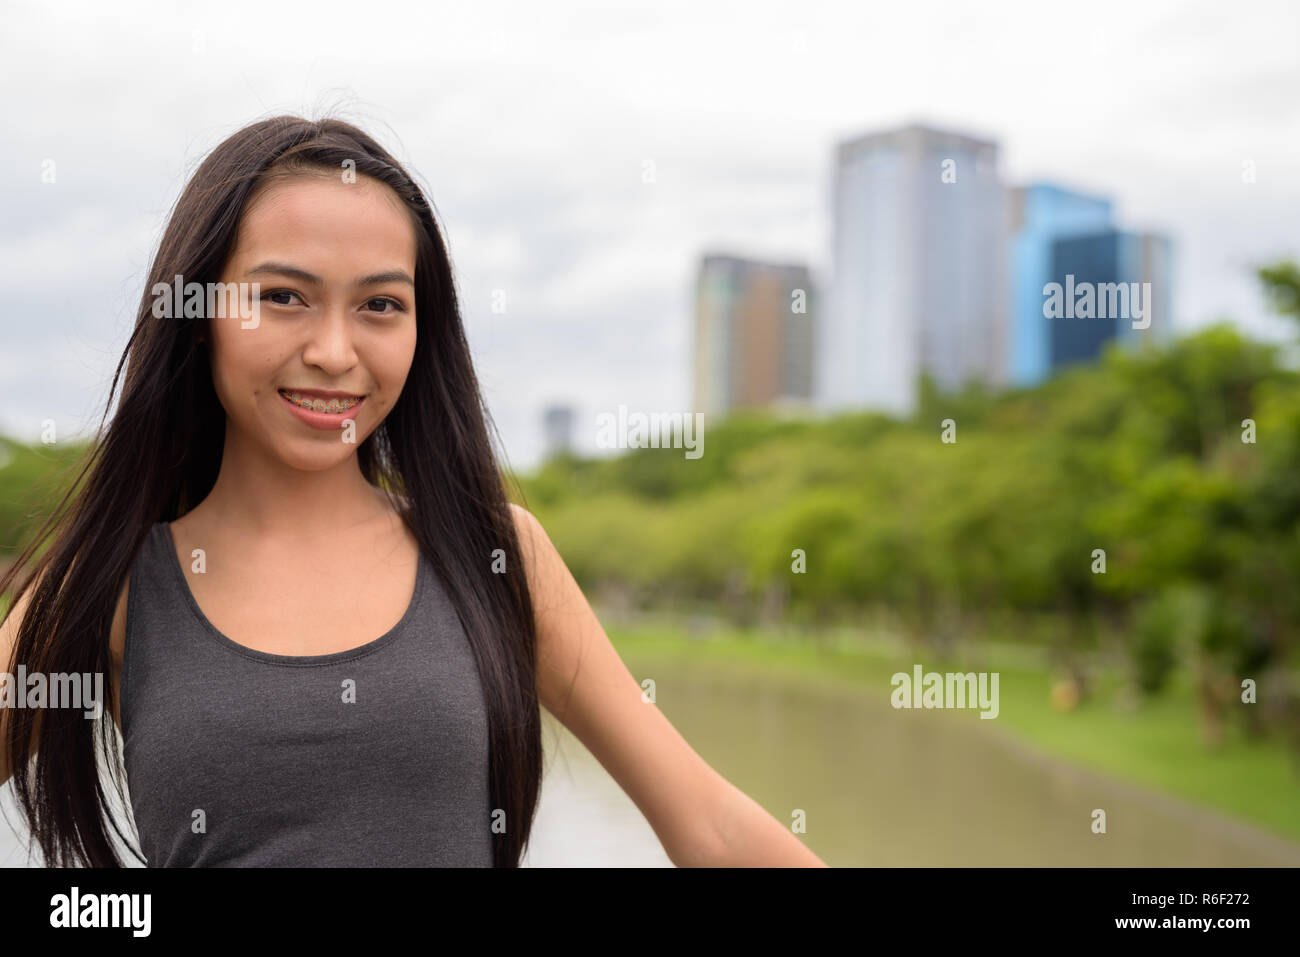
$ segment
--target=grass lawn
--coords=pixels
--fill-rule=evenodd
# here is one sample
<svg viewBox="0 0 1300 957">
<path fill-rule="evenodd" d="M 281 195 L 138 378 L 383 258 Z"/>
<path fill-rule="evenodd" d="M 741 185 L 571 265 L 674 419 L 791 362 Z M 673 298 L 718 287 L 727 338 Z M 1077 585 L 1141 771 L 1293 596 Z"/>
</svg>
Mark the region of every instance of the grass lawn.
<svg viewBox="0 0 1300 957">
<path fill-rule="evenodd" d="M 1300 841 L 1300 766 L 1278 737 L 1257 743 L 1247 739 L 1236 721 L 1231 723 L 1223 746 L 1215 751 L 1203 745 L 1190 683 L 1178 675 L 1162 696 L 1127 710 L 1120 706 L 1121 682 L 1117 676 L 1100 680 L 1095 695 L 1070 713 L 1053 709 L 1049 693 L 1055 676 L 1023 649 L 991 647 L 982 664 L 919 660 L 926 671 L 995 671 L 999 673 L 999 717 L 975 724 L 998 725 L 1021 740 L 1053 756 L 1214 809 Z M 889 701 L 891 675 L 900 671 L 911 672 L 916 656 L 899 648 L 778 642 L 753 633 L 722 632 L 705 639 L 692 638 L 670 626 L 610 628 L 611 640 L 629 663 L 688 656 L 693 663 L 776 672 L 786 677 L 852 689 Z"/>
</svg>

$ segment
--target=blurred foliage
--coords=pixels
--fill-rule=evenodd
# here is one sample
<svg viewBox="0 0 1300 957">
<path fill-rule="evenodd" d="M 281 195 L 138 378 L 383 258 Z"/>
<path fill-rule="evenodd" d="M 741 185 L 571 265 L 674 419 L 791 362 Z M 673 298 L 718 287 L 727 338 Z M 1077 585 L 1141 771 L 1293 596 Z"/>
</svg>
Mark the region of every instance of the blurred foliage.
<svg viewBox="0 0 1300 957">
<path fill-rule="evenodd" d="M 26 445 L 0 437 L 0 561 L 7 561 L 15 556 L 55 509 L 75 477 L 76 468 L 88 450 L 86 442 Z"/>
<path fill-rule="evenodd" d="M 750 411 L 706 424 L 704 455 L 691 461 L 680 450 L 638 449 L 611 459 L 553 458 L 521 483 L 526 499 L 585 588 L 617 588 L 641 606 L 704 602 L 745 624 L 775 606 L 784 622 L 864 621 L 867 610 L 887 605 L 920 641 L 980 636 L 1012 619 L 1056 621 L 1058 634 L 1045 638 L 1065 658 L 1102 636 L 1127 659 L 1135 687 L 1156 694 L 1181 662 L 1217 689 L 1280 668 L 1287 676 L 1292 698 L 1272 705 L 1273 724 L 1286 724 L 1300 741 L 1292 659 L 1300 608 L 1300 378 L 1285 362 L 1280 347 L 1249 340 L 1224 322 L 1158 347 L 1108 349 L 1097 363 L 1067 368 L 1041 386 L 997 394 L 975 387 L 948 397 L 923 380 L 918 413 L 906 422 L 871 413 L 802 420 Z M 1300 318 L 1300 270 L 1286 262 L 1257 272 L 1275 304 Z M 956 421 L 957 442 L 939 440 L 944 419 Z M 796 548 L 806 555 L 806 572 L 792 570 Z M 1094 549 L 1105 551 L 1105 572 L 1095 571 Z"/>
<path fill-rule="evenodd" d="M 1300 265 L 1292 261 L 1283 261 L 1278 263 L 1262 267 L 1256 272 L 1272 299 L 1275 307 L 1280 313 L 1300 319 Z"/>
<path fill-rule="evenodd" d="M 876 601 L 924 607 L 942 599 L 972 610 L 1007 608 L 1085 613 L 1104 608 L 1130 608 L 1167 584 L 1188 581 L 1237 591 L 1254 606 L 1277 605 L 1279 623 L 1294 618 L 1283 570 L 1295 570 L 1300 497 L 1300 377 L 1280 364 L 1276 347 L 1249 341 L 1224 323 L 1158 349 L 1130 352 L 1112 349 L 1095 365 L 1071 368 L 1040 387 L 994 396 L 956 396 L 950 410 L 933 394 L 910 422 L 859 414 L 796 422 L 747 411 L 707 428 L 704 457 L 687 460 L 681 450 L 639 449 L 609 460 L 555 457 L 521 483 L 528 506 L 539 515 L 582 584 L 620 583 L 651 588 L 660 596 L 710 596 L 734 572 L 754 598 L 769 585 L 790 590 L 792 607 L 841 606 L 846 612 Z M 941 420 L 957 422 L 957 442 L 941 442 Z M 793 549 L 807 554 L 807 573 L 792 572 Z M 1093 572 L 1093 549 L 1105 550 L 1105 574 Z M 1246 418 L 1255 420 L 1255 442 L 1244 441 Z M 1258 574 L 1269 574 L 1275 585 L 1261 587 Z"/>
</svg>

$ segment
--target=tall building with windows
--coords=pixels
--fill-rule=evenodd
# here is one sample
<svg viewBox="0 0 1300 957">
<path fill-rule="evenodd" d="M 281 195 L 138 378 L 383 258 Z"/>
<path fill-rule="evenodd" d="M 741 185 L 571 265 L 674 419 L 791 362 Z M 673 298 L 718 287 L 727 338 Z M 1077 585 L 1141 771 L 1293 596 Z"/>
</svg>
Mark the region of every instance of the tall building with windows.
<svg viewBox="0 0 1300 957">
<path fill-rule="evenodd" d="M 1044 314 L 1044 287 L 1053 281 L 1053 252 L 1056 241 L 1069 236 L 1106 230 L 1112 226 L 1112 204 L 1109 199 L 1077 192 L 1054 183 L 1036 182 L 1008 189 L 1010 282 L 1008 380 L 1014 386 L 1031 386 L 1048 378 L 1052 368 L 1051 324 Z"/>
<path fill-rule="evenodd" d="M 1006 378 L 1006 194 L 998 178 L 998 145 L 993 141 L 918 125 L 865 135 L 837 145 L 833 178 L 833 276 L 828 293 L 824 321 L 819 322 L 815 362 L 816 404 L 826 410 L 869 408 L 905 415 L 916 409 L 920 376 L 927 373 L 941 390 L 954 390 L 973 378 L 1000 385 Z"/>
<path fill-rule="evenodd" d="M 1073 300 L 1068 306 L 1069 314 L 1048 318 L 1050 363 L 1053 371 L 1074 362 L 1091 361 L 1112 341 L 1128 346 L 1167 341 L 1172 336 L 1172 245 L 1168 237 L 1148 232 L 1131 232 L 1112 228 L 1093 233 L 1060 238 L 1053 243 L 1050 281 L 1061 286 L 1062 300 Z M 1085 295 L 1091 296 L 1091 303 L 1081 310 Z"/>
<path fill-rule="evenodd" d="M 563 404 L 554 403 L 546 406 L 543 412 L 544 456 L 548 458 L 555 455 L 572 453 L 574 449 L 573 439 L 575 415 L 573 407 Z"/>
<path fill-rule="evenodd" d="M 804 265 L 776 264 L 711 253 L 702 258 L 697 276 L 695 302 L 694 409 L 717 416 L 739 408 L 796 405 L 811 400 L 814 296 L 809 271 Z"/>
</svg>

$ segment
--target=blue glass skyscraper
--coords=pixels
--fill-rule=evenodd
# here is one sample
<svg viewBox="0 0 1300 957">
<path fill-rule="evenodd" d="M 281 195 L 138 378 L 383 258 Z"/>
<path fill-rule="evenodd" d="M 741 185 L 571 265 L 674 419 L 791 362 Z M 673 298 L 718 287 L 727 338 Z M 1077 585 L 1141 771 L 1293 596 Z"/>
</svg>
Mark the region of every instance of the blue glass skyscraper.
<svg viewBox="0 0 1300 957">
<path fill-rule="evenodd" d="M 1071 308 L 1071 314 L 1044 319 L 1049 331 L 1049 351 L 1052 370 L 1076 362 L 1092 361 L 1098 357 L 1107 343 L 1114 341 L 1127 345 L 1166 340 L 1171 334 L 1171 247 L 1168 239 L 1160 235 L 1109 229 L 1095 233 L 1059 238 L 1052 247 L 1050 280 L 1065 289 L 1081 291 L 1063 298 L 1077 300 L 1085 290 L 1093 299 L 1086 316 Z"/>
<path fill-rule="evenodd" d="M 1044 286 L 1050 282 L 1063 280 L 1054 276 L 1053 245 L 1064 237 L 1107 230 L 1111 224 L 1112 204 L 1109 199 L 1076 192 L 1049 182 L 1036 182 L 1010 190 L 1010 320 L 1008 375 L 1010 385 L 1027 386 L 1040 382 L 1050 374 L 1053 364 L 1051 324 L 1044 314 Z"/>
</svg>

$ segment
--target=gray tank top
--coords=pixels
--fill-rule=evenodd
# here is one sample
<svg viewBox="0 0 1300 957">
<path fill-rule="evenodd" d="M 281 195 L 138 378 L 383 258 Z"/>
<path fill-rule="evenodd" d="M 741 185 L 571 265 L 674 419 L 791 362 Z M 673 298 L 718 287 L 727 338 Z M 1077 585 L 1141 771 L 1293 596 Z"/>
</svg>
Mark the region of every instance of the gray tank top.
<svg viewBox="0 0 1300 957">
<path fill-rule="evenodd" d="M 492 866 L 493 835 L 489 795 L 487 718 L 477 668 L 458 616 L 428 559 L 421 553 L 414 596 L 402 620 L 385 635 L 346 652 L 289 657 L 249 649 L 224 636 L 208 621 L 193 597 L 166 521 L 153 525 L 132 565 L 121 687 L 123 744 L 130 799 L 142 851 L 149 866 Z"/>
</svg>

